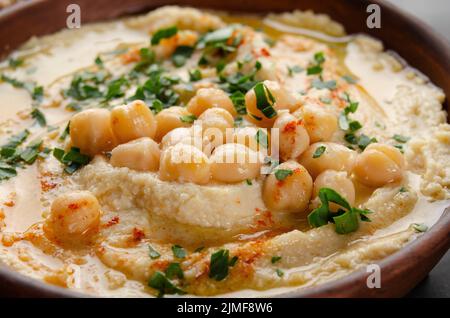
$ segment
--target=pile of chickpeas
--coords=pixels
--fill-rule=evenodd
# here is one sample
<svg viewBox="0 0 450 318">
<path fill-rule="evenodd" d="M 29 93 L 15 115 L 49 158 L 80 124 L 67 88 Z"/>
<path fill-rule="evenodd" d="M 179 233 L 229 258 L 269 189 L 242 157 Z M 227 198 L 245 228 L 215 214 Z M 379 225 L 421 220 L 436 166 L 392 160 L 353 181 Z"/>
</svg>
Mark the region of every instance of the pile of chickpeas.
<svg viewBox="0 0 450 318">
<path fill-rule="evenodd" d="M 279 129 L 279 151 L 281 162 L 274 170 L 288 170 L 293 172 L 280 181 L 273 173 L 266 176 L 263 182 L 262 197 L 267 207 L 274 212 L 304 213 L 308 208 L 310 200 L 316 196 L 322 187 L 333 188 L 353 205 L 355 201 L 355 189 L 352 179 L 371 187 L 378 187 L 401 180 L 405 164 L 399 149 L 388 145 L 376 143 L 371 144 L 360 154 L 340 144 L 330 141 L 338 127 L 336 115 L 318 104 L 310 103 L 303 105 L 277 82 L 265 81 L 265 85 L 275 98 L 274 107 L 278 114 L 273 118 L 266 118 L 256 105 L 256 97 L 253 90 L 246 92 L 245 101 L 248 114 L 245 119 L 256 126 L 233 128 L 232 144 L 228 140 L 207 135 L 208 128 L 218 129 L 225 134 L 226 130 L 234 127 L 234 119 L 237 114 L 229 95 L 217 88 L 201 88 L 185 107 L 175 106 L 164 109 L 155 116 L 143 101 L 135 101 L 127 105 L 114 107 L 111 111 L 104 109 L 89 109 L 74 115 L 70 122 L 70 134 L 72 146 L 79 148 L 82 153 L 92 156 L 111 151 L 110 164 L 115 167 L 127 167 L 134 170 L 158 172 L 160 179 L 166 181 L 189 182 L 204 185 L 212 181 L 224 183 L 235 183 L 260 177 L 260 168 L 264 164 L 263 159 L 250 141 L 254 139 L 259 127 Z M 86 233 L 92 233 L 91 227 L 96 227 L 100 208 L 94 196 L 86 192 L 63 194 L 53 203 L 51 218 L 59 225 L 53 228 L 62 233 L 60 237 L 75 237 L 79 240 Z M 69 225 L 61 225 L 61 215 L 72 216 L 69 205 L 83 200 L 88 203 L 79 212 L 87 215 L 76 218 L 78 225 L 74 228 Z M 225 156 L 235 157 L 239 155 L 255 156 L 261 159 L 250 162 L 222 163 Z M 193 115 L 200 120 L 204 134 L 199 136 L 195 135 L 192 123 L 181 118 Z M 326 149 L 319 157 L 313 155 L 322 145 Z M 179 159 L 187 155 L 192 159 L 189 163 Z"/>
</svg>

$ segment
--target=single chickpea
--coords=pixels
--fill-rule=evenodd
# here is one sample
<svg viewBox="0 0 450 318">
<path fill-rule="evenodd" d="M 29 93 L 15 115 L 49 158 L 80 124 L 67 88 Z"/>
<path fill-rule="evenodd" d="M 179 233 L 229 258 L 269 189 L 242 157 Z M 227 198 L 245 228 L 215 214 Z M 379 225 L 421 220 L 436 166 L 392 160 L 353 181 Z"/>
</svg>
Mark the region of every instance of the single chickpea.
<svg viewBox="0 0 450 318">
<path fill-rule="evenodd" d="M 340 144 L 329 142 L 319 142 L 313 144 L 300 156 L 299 161 L 309 172 L 314 179 L 322 172 L 328 169 L 339 171 L 346 171 L 350 173 L 356 156 L 356 152 Z M 323 153 L 320 153 L 320 149 L 324 149 Z"/>
<path fill-rule="evenodd" d="M 72 145 L 79 148 L 81 153 L 93 156 L 102 152 L 109 151 L 116 145 L 116 140 L 111 127 L 111 115 L 109 111 L 105 109 L 88 109 L 74 115 L 70 121 L 70 134 Z"/>
<path fill-rule="evenodd" d="M 172 130 L 167 133 L 161 140 L 161 141 L 160 145 L 162 150 L 164 150 L 178 143 L 182 140 L 193 136 L 193 133 L 191 127 L 180 127 Z"/>
<path fill-rule="evenodd" d="M 229 183 L 241 182 L 247 179 L 253 179 L 259 176 L 263 160 L 262 156 L 257 152 L 241 144 L 224 144 L 215 149 L 210 159 L 211 161 L 211 170 L 213 179 L 217 181 Z"/>
<path fill-rule="evenodd" d="M 314 187 L 313 189 L 314 197 L 317 197 L 319 192 L 321 188 L 331 188 L 337 192 L 348 201 L 351 206 L 353 206 L 355 202 L 355 188 L 353 183 L 347 175 L 347 172 L 343 171 L 326 170 L 318 175 L 314 182 Z M 340 207 L 334 203 L 330 203 L 330 208 L 335 211 Z"/>
<path fill-rule="evenodd" d="M 233 103 L 229 97 L 223 90 L 215 88 L 202 88 L 197 91 L 195 96 L 191 99 L 187 105 L 187 110 L 198 117 L 205 111 L 210 108 L 216 107 L 224 109 L 228 111 L 233 117 L 237 114 L 235 109 Z"/>
<path fill-rule="evenodd" d="M 301 213 L 305 211 L 307 207 L 312 194 L 313 182 L 311 177 L 307 170 L 300 164 L 294 161 L 287 161 L 274 168 L 275 173 L 268 175 L 264 181 L 262 193 L 264 202 L 269 209 L 273 211 L 296 213 Z M 285 170 L 291 173 L 281 180 L 277 179 L 277 170 Z"/>
<path fill-rule="evenodd" d="M 273 128 L 279 128 L 279 148 L 280 156 L 283 161 L 290 159 L 294 159 L 300 156 L 309 146 L 310 139 L 306 129 L 303 124 L 303 121 L 296 118 L 291 114 L 285 112 L 280 114 L 274 123 Z"/>
<path fill-rule="evenodd" d="M 99 203 L 95 196 L 87 191 L 76 191 L 59 195 L 53 202 L 51 206 L 51 213 L 44 226 L 45 233 L 52 239 L 61 244 L 85 244 L 90 242 L 92 238 L 98 231 L 101 212 Z"/>
<path fill-rule="evenodd" d="M 112 149 L 110 161 L 111 165 L 115 167 L 127 167 L 134 170 L 143 171 L 155 171 L 159 169 L 160 151 L 157 143 L 148 137 L 143 137 L 120 145 Z"/>
<path fill-rule="evenodd" d="M 333 135 L 336 130 L 338 125 L 336 116 L 330 112 L 326 110 L 321 106 L 313 104 L 306 104 L 293 113 L 293 115 L 298 118 L 301 118 L 307 131 L 310 138 L 311 143 L 322 141 L 329 141 Z"/>
<path fill-rule="evenodd" d="M 111 123 L 114 134 L 119 143 L 124 143 L 142 137 L 147 137 L 154 138 L 156 131 L 156 121 L 152 112 L 146 104 L 139 100 L 137 100 L 127 105 L 117 106 L 111 111 Z"/>
<path fill-rule="evenodd" d="M 405 163 L 402 153 L 396 148 L 387 144 L 372 143 L 356 158 L 353 170 L 353 172 L 357 180 L 368 186 L 376 187 L 380 187 L 388 183 L 400 181 L 403 177 Z"/>
<path fill-rule="evenodd" d="M 215 107 L 208 109 L 200 115 L 198 119 L 202 126 L 203 131 L 203 135 L 206 139 L 212 143 L 214 147 L 218 146 L 224 143 L 225 139 L 226 139 L 227 129 L 231 130 L 234 125 L 234 120 L 231 114 L 227 110 L 220 108 Z"/>
<path fill-rule="evenodd" d="M 275 103 L 273 104 L 273 108 L 278 111 L 284 109 L 292 110 L 297 109 L 300 105 L 299 101 L 289 92 L 281 86 L 278 82 L 265 80 L 264 83 L 265 87 L 268 89 L 275 99 Z M 268 128 L 272 127 L 276 117 L 268 118 L 257 108 L 257 102 L 255 93 L 253 88 L 246 93 L 245 98 L 245 102 L 247 110 L 248 115 L 246 117 L 248 120 L 258 126 Z"/>
<path fill-rule="evenodd" d="M 182 120 L 183 117 L 193 115 L 184 107 L 176 106 L 172 106 L 159 112 L 155 117 L 157 124 L 157 129 L 155 137 L 155 140 L 159 141 L 170 131 L 176 128 L 183 127 L 190 127 L 191 125 L 190 123 Z"/>
<path fill-rule="evenodd" d="M 190 182 L 200 184 L 205 184 L 209 182 L 211 175 L 210 169 L 211 167 L 209 159 L 202 151 L 193 146 L 180 143 L 170 147 L 162 152 L 159 174 L 161 179 L 167 181 L 171 181 Z"/>
</svg>

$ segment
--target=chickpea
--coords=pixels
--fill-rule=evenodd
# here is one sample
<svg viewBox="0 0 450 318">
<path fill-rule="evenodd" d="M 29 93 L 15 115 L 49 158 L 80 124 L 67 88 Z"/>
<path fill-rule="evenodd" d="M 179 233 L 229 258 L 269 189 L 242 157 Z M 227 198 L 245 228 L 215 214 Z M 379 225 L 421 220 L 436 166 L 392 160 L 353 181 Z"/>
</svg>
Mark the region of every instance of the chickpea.
<svg viewBox="0 0 450 318">
<path fill-rule="evenodd" d="M 357 180 L 368 186 L 379 187 L 388 183 L 400 181 L 402 179 L 405 165 L 405 163 L 402 153 L 396 148 L 387 144 L 372 143 L 355 159 L 355 164 L 353 168 L 353 172 Z"/>
<path fill-rule="evenodd" d="M 127 167 L 134 170 L 143 171 L 154 171 L 158 170 L 160 157 L 160 151 L 157 143 L 148 137 L 143 137 L 118 146 L 112 150 L 110 162 L 113 167 Z"/>
<path fill-rule="evenodd" d="M 232 128 L 234 125 L 234 120 L 231 114 L 227 110 L 220 108 L 215 107 L 208 109 L 200 115 L 198 119 L 201 123 L 203 131 L 203 136 L 212 143 L 214 147 L 222 145 L 226 138 L 227 128 Z"/>
<path fill-rule="evenodd" d="M 82 153 L 93 156 L 102 152 L 111 150 L 116 144 L 116 140 L 111 127 L 111 115 L 109 111 L 105 109 L 88 109 L 74 115 L 70 121 L 70 135 L 73 146 L 79 148 Z"/>
<path fill-rule="evenodd" d="M 302 120 L 298 120 L 292 115 L 287 112 L 280 114 L 276 120 L 273 127 L 279 129 L 279 147 L 280 155 L 281 159 L 285 161 L 289 159 L 294 159 L 300 156 L 309 146 L 310 139 L 307 131 L 303 125 Z"/>
<path fill-rule="evenodd" d="M 264 84 L 274 97 L 275 101 L 273 106 L 277 111 L 283 109 L 293 110 L 299 107 L 299 102 L 293 95 L 283 88 L 282 88 L 278 82 L 265 80 Z M 261 127 L 270 128 L 273 124 L 276 118 L 276 116 L 272 118 L 268 118 L 257 108 L 255 92 L 252 88 L 246 93 L 245 98 L 245 102 L 248 114 L 247 119 L 251 122 Z M 256 119 L 255 117 L 262 119 L 260 120 Z"/>
<path fill-rule="evenodd" d="M 188 127 L 192 125 L 188 122 L 184 122 L 180 119 L 184 116 L 188 116 L 191 115 L 185 107 L 176 106 L 172 106 L 159 112 L 155 117 L 157 124 L 157 130 L 155 140 L 159 141 L 170 131 L 176 128 L 181 127 Z"/>
<path fill-rule="evenodd" d="M 99 227 L 101 210 L 98 200 L 89 191 L 76 191 L 59 195 L 53 202 L 51 206 L 51 213 L 45 224 L 44 229 L 47 235 L 59 243 L 66 244 L 71 244 L 88 243 L 97 232 Z"/>
<path fill-rule="evenodd" d="M 111 123 L 114 134 L 119 143 L 124 143 L 142 137 L 147 137 L 154 138 L 156 131 L 156 121 L 152 112 L 144 102 L 138 100 L 126 105 L 115 107 L 111 112 Z"/>
<path fill-rule="evenodd" d="M 215 149 L 210 159 L 212 163 L 211 170 L 213 179 L 222 182 L 233 183 L 256 178 L 260 173 L 260 169 L 263 162 L 263 158 L 260 154 L 241 144 L 226 144 L 220 146 Z"/>
<path fill-rule="evenodd" d="M 161 145 L 161 149 L 164 150 L 178 143 L 182 140 L 186 138 L 192 137 L 193 133 L 191 128 L 183 127 L 179 127 L 181 128 L 176 128 L 168 132 L 162 139 L 160 145 Z"/>
<path fill-rule="evenodd" d="M 200 150 L 193 146 L 180 143 L 163 151 L 161 157 L 161 161 L 159 173 L 162 180 L 171 181 L 190 182 L 200 184 L 205 184 L 209 182 L 211 176 L 210 169 L 210 162 L 207 156 Z"/>
<path fill-rule="evenodd" d="M 229 97 L 223 90 L 215 88 L 200 88 L 196 93 L 196 94 L 189 102 L 187 106 L 187 110 L 198 117 L 205 111 L 210 108 L 216 107 L 224 109 L 228 111 L 232 116 L 236 116 L 236 111 L 234 107 L 233 103 Z"/>
<path fill-rule="evenodd" d="M 352 182 L 345 171 L 326 170 L 319 175 L 318 175 L 314 182 L 314 190 L 313 188 L 314 197 L 317 197 L 320 189 L 323 188 L 331 188 L 337 192 L 348 201 L 351 206 L 353 206 L 355 202 L 355 188 Z M 335 211 L 340 207 L 336 204 L 330 202 L 330 208 Z"/>
<path fill-rule="evenodd" d="M 351 170 L 356 156 L 356 152 L 340 144 L 329 142 L 319 142 L 311 145 L 299 158 L 299 163 L 303 165 L 306 168 L 313 178 L 316 178 L 319 174 L 328 169 L 339 171 L 344 171 L 351 172 Z M 325 151 L 317 158 L 312 158 L 317 149 L 322 146 L 325 147 Z"/>
<path fill-rule="evenodd" d="M 282 212 L 301 213 L 305 211 L 307 207 L 312 194 L 313 182 L 311 177 L 307 170 L 300 164 L 294 161 L 286 161 L 275 168 L 275 170 L 289 170 L 293 173 L 282 180 L 278 180 L 275 173 L 268 175 L 265 180 L 263 186 L 263 199 L 266 205 L 270 210 Z"/>
<path fill-rule="evenodd" d="M 293 115 L 302 119 L 305 127 L 307 131 L 310 138 L 311 143 L 322 141 L 329 141 L 337 129 L 337 119 L 335 115 L 330 112 L 325 110 L 322 106 L 311 104 L 306 104 L 295 112 L 294 111 Z"/>
</svg>

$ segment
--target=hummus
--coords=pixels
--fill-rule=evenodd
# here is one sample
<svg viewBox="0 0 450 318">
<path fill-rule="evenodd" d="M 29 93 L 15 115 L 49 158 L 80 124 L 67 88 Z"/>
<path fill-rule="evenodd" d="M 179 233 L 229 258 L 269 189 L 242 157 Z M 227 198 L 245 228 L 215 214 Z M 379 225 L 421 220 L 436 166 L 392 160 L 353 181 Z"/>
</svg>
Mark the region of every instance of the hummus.
<svg viewBox="0 0 450 318">
<path fill-rule="evenodd" d="M 107 23 L 93 24 L 30 40 L 0 65 L 0 141 L 0 261 L 16 271 L 51 284 L 98 296 L 140 297 L 170 295 L 225 296 L 254 296 L 271 295 L 335 280 L 395 253 L 433 225 L 450 202 L 450 126 L 442 109 L 443 91 L 393 53 L 384 51 L 382 42 L 364 35 L 346 35 L 343 26 L 324 15 L 298 11 L 261 17 L 202 12 L 192 8 L 164 7 L 147 14 Z M 232 139 L 192 133 L 198 126 L 230 132 Z M 220 155 L 243 155 L 247 161 L 220 163 Z M 177 158 L 186 153 L 195 161 L 179 162 Z M 247 160 L 253 153 L 255 162 Z"/>
</svg>

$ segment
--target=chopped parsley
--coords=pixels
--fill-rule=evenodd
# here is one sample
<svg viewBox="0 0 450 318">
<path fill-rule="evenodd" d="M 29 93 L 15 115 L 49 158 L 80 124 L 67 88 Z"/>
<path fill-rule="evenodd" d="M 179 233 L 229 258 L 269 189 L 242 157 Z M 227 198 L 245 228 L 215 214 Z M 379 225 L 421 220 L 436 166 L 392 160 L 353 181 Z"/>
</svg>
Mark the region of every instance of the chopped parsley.
<svg viewBox="0 0 450 318">
<path fill-rule="evenodd" d="M 251 186 L 252 185 L 252 181 L 250 179 L 246 179 L 246 181 L 247 185 Z"/>
<path fill-rule="evenodd" d="M 293 174 L 293 171 L 289 169 L 277 169 L 274 173 L 275 176 L 277 180 L 281 181 L 285 179 L 289 176 Z"/>
<path fill-rule="evenodd" d="M 182 269 L 180 265 L 180 263 L 170 263 L 166 269 L 165 272 L 166 277 L 169 279 L 173 279 L 175 278 L 182 279 L 184 278 L 184 274 Z"/>
<path fill-rule="evenodd" d="M 185 249 L 182 247 L 178 245 L 173 245 L 172 247 L 172 251 L 175 257 L 180 259 L 185 258 L 187 254 Z"/>
<path fill-rule="evenodd" d="M 280 277 L 280 278 L 284 276 L 284 271 L 280 269 L 276 268 L 278 269 L 275 270 L 278 277 Z"/>
<path fill-rule="evenodd" d="M 258 129 L 257 133 L 255 134 L 255 138 L 259 145 L 260 144 L 263 148 L 267 149 L 268 147 L 268 136 L 262 129 Z"/>
<path fill-rule="evenodd" d="M 166 294 L 176 294 L 183 295 L 187 293 L 175 285 L 167 278 L 165 274 L 159 271 L 157 271 L 153 273 L 148 282 L 148 286 L 157 290 L 158 292 L 158 297 L 163 297 L 165 293 Z"/>
<path fill-rule="evenodd" d="M 148 246 L 149 250 L 149 254 L 150 258 L 154 260 L 155 259 L 157 259 L 162 255 L 150 245 Z"/>
<path fill-rule="evenodd" d="M 188 46 L 178 46 L 172 56 L 172 61 L 175 66 L 178 67 L 185 65 L 186 61 L 191 57 L 193 52 L 194 52 L 194 47 Z"/>
<path fill-rule="evenodd" d="M 221 281 L 227 277 L 229 272 L 229 267 L 235 265 L 238 259 L 236 255 L 234 258 L 229 259 L 229 250 L 225 249 L 221 249 L 211 255 L 210 262 L 209 277 L 217 281 Z"/>
<path fill-rule="evenodd" d="M 325 146 L 321 146 L 317 147 L 313 154 L 312 158 L 318 158 L 325 152 L 326 148 Z"/>
<path fill-rule="evenodd" d="M 410 137 L 402 136 L 404 135 L 395 134 L 392 138 L 396 141 L 401 143 L 405 143 L 409 141 L 410 139 Z"/>
<path fill-rule="evenodd" d="M 369 222 L 371 221 L 366 215 L 372 213 L 370 210 L 363 210 L 355 207 L 351 207 L 347 200 L 334 190 L 330 188 L 321 188 L 319 191 L 319 198 L 321 202 L 320 206 L 312 211 L 308 216 L 308 221 L 311 226 L 316 227 L 320 227 L 329 223 L 330 222 L 335 224 L 335 231 L 340 234 L 347 234 L 356 231 L 359 227 L 359 220 Z M 329 204 L 331 202 L 336 203 L 339 207 L 337 211 L 331 211 Z"/>
<path fill-rule="evenodd" d="M 273 106 L 275 102 L 275 98 L 274 97 L 270 91 L 263 83 L 260 82 L 255 85 L 253 89 L 256 97 L 256 105 L 258 109 L 262 112 L 265 117 L 270 119 L 274 117 L 278 114 Z"/>
<path fill-rule="evenodd" d="M 314 61 L 307 69 L 307 75 L 312 75 L 321 74 L 323 69 L 322 70 L 322 65 L 325 61 L 324 53 L 322 52 L 318 52 L 314 54 Z"/>
<path fill-rule="evenodd" d="M 151 39 L 151 45 L 155 45 L 159 44 L 162 39 L 170 38 L 176 35 L 178 31 L 178 28 L 175 26 L 171 26 L 171 27 L 160 29 L 154 33 Z"/>
<path fill-rule="evenodd" d="M 34 118 L 38 124 L 42 127 L 46 126 L 47 123 L 46 120 L 45 116 L 38 108 L 34 108 L 31 113 L 32 118 Z"/>
<path fill-rule="evenodd" d="M 198 69 L 194 69 L 196 70 L 189 71 L 189 75 L 190 81 L 194 82 L 198 81 L 202 79 L 202 74 L 200 70 Z"/>
<path fill-rule="evenodd" d="M 281 256 L 273 256 L 271 259 L 271 263 L 274 264 L 280 261 L 282 258 Z"/>
<path fill-rule="evenodd" d="M 198 118 L 194 115 L 193 114 L 189 115 L 185 115 L 180 117 L 180 121 L 184 123 L 192 123 Z"/>
<path fill-rule="evenodd" d="M 24 64 L 24 60 L 19 58 L 18 59 L 12 58 L 11 57 L 8 61 L 8 63 L 9 67 L 16 68 L 22 66 Z"/>
<path fill-rule="evenodd" d="M 80 153 L 80 148 L 72 147 L 67 153 L 62 149 L 58 148 L 54 148 L 53 152 L 53 156 L 59 161 L 66 166 L 64 169 L 65 173 L 72 174 L 77 170 L 83 166 L 89 163 L 90 157 L 86 155 Z"/>
<path fill-rule="evenodd" d="M 245 115 L 247 112 L 245 102 L 245 95 L 241 91 L 237 91 L 230 95 L 231 102 L 232 101 L 237 113 L 241 115 Z"/>
<path fill-rule="evenodd" d="M 323 81 L 321 78 L 315 78 L 312 82 L 312 87 L 316 88 L 317 89 L 327 89 L 332 90 L 336 88 L 336 81 L 334 80 Z"/>
</svg>

